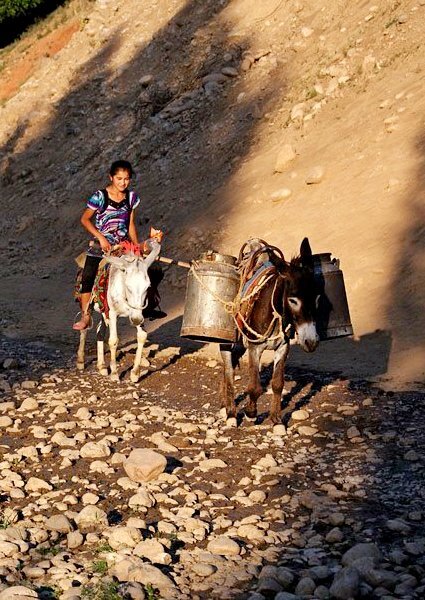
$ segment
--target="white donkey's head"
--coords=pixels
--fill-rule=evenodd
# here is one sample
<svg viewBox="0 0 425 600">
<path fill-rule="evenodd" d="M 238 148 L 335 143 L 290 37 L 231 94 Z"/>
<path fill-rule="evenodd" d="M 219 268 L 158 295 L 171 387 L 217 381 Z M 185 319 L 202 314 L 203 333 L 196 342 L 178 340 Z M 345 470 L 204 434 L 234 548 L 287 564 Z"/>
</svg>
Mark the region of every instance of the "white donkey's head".
<svg viewBox="0 0 425 600">
<path fill-rule="evenodd" d="M 143 323 L 143 316 L 142 312 L 146 305 L 147 290 L 150 286 L 150 280 L 148 274 L 148 269 L 158 256 L 161 248 L 160 244 L 155 241 L 151 241 L 151 253 L 145 258 L 131 254 L 127 254 L 120 257 L 107 257 L 106 261 L 112 265 L 110 276 L 109 289 L 113 302 L 124 303 L 125 306 L 117 306 L 118 314 L 128 314 L 132 325 L 137 326 Z"/>
</svg>

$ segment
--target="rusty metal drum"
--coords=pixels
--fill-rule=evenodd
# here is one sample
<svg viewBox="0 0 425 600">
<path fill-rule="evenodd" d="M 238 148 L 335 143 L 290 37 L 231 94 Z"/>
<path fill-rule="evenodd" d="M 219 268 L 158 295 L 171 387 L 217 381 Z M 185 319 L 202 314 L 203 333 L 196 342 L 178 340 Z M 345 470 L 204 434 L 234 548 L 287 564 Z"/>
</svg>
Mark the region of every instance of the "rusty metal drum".
<svg viewBox="0 0 425 600">
<path fill-rule="evenodd" d="M 227 343 L 236 341 L 236 326 L 233 317 L 226 308 L 235 298 L 238 292 L 240 283 L 240 277 L 235 267 L 236 257 L 211 251 L 203 254 L 200 259 L 194 262 L 188 274 L 183 319 L 180 336 L 186 338 L 206 343 L 211 342 Z"/>
<path fill-rule="evenodd" d="M 343 275 L 340 269 L 340 263 L 339 259 L 331 258 L 331 253 L 313 254 L 314 266 L 314 276 L 319 289 L 320 296 L 318 307 L 318 314 L 316 322 L 317 331 L 321 340 L 325 340 L 352 335 L 353 333 Z"/>
</svg>

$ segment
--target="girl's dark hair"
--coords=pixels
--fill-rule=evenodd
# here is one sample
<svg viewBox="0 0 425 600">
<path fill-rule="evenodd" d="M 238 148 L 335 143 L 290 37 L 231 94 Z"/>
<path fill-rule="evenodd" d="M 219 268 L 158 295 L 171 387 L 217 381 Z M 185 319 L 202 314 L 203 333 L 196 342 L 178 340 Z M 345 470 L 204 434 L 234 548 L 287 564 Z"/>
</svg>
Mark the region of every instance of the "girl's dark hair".
<svg viewBox="0 0 425 600">
<path fill-rule="evenodd" d="M 128 172 L 131 178 L 133 174 L 133 169 L 130 163 L 130 162 L 123 160 L 118 160 L 113 162 L 110 168 L 109 172 L 110 176 L 114 176 L 119 170 L 123 170 Z"/>
</svg>

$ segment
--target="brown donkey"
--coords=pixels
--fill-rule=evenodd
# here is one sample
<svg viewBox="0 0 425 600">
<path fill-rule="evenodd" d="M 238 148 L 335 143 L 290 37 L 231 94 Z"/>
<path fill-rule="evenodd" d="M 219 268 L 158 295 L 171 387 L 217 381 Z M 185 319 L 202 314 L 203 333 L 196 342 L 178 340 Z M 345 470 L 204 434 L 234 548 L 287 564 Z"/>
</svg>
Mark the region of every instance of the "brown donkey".
<svg viewBox="0 0 425 600">
<path fill-rule="evenodd" d="M 284 383 L 284 370 L 290 347 L 290 338 L 295 334 L 301 347 L 307 352 L 313 352 L 320 341 L 316 330 L 315 317 L 318 301 L 318 296 L 313 274 L 313 261 L 309 240 L 305 237 L 300 246 L 300 255 L 289 262 L 285 261 L 282 252 L 259 239 L 250 240 L 244 245 L 239 256 L 238 265 L 242 273 L 242 282 L 248 280 L 239 299 L 240 309 L 236 317 L 243 347 L 221 345 L 221 353 L 224 364 L 223 398 L 222 405 L 226 408 L 227 418 L 236 417 L 236 407 L 234 399 L 234 369 L 242 353 L 247 349 L 249 366 L 248 404 L 244 413 L 250 418 L 255 418 L 257 414 L 257 400 L 263 392 L 259 371 L 261 356 L 265 349 L 274 349 L 274 366 L 271 384 L 273 393 L 270 409 L 270 418 L 274 424 L 281 423 L 281 400 Z"/>
</svg>

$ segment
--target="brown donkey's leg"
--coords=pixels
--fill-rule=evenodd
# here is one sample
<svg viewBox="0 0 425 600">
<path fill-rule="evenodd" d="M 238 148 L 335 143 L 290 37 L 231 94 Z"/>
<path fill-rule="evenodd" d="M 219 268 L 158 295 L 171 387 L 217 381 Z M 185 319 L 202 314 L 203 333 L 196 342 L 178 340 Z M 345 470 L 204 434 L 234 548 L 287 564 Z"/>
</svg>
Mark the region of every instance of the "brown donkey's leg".
<svg viewBox="0 0 425 600">
<path fill-rule="evenodd" d="M 270 417 L 273 423 L 276 424 L 281 423 L 281 405 L 282 393 L 284 385 L 284 370 L 289 351 L 289 344 L 284 342 L 275 350 L 274 363 L 274 367 L 272 379 L 272 388 L 273 394 L 270 409 Z"/>
<path fill-rule="evenodd" d="M 221 406 L 226 409 L 227 418 L 236 417 L 236 406 L 234 400 L 234 370 L 232 362 L 232 356 L 230 348 L 229 346 L 228 350 L 224 344 L 220 349 L 221 356 L 223 361 L 224 369 L 222 385 L 222 393 Z"/>
<path fill-rule="evenodd" d="M 248 418 L 256 418 L 257 414 L 257 401 L 263 392 L 259 373 L 260 359 L 264 349 L 263 346 L 248 344 L 248 351 L 249 375 L 249 383 L 247 391 L 249 396 L 249 400 L 245 412 Z"/>
</svg>

